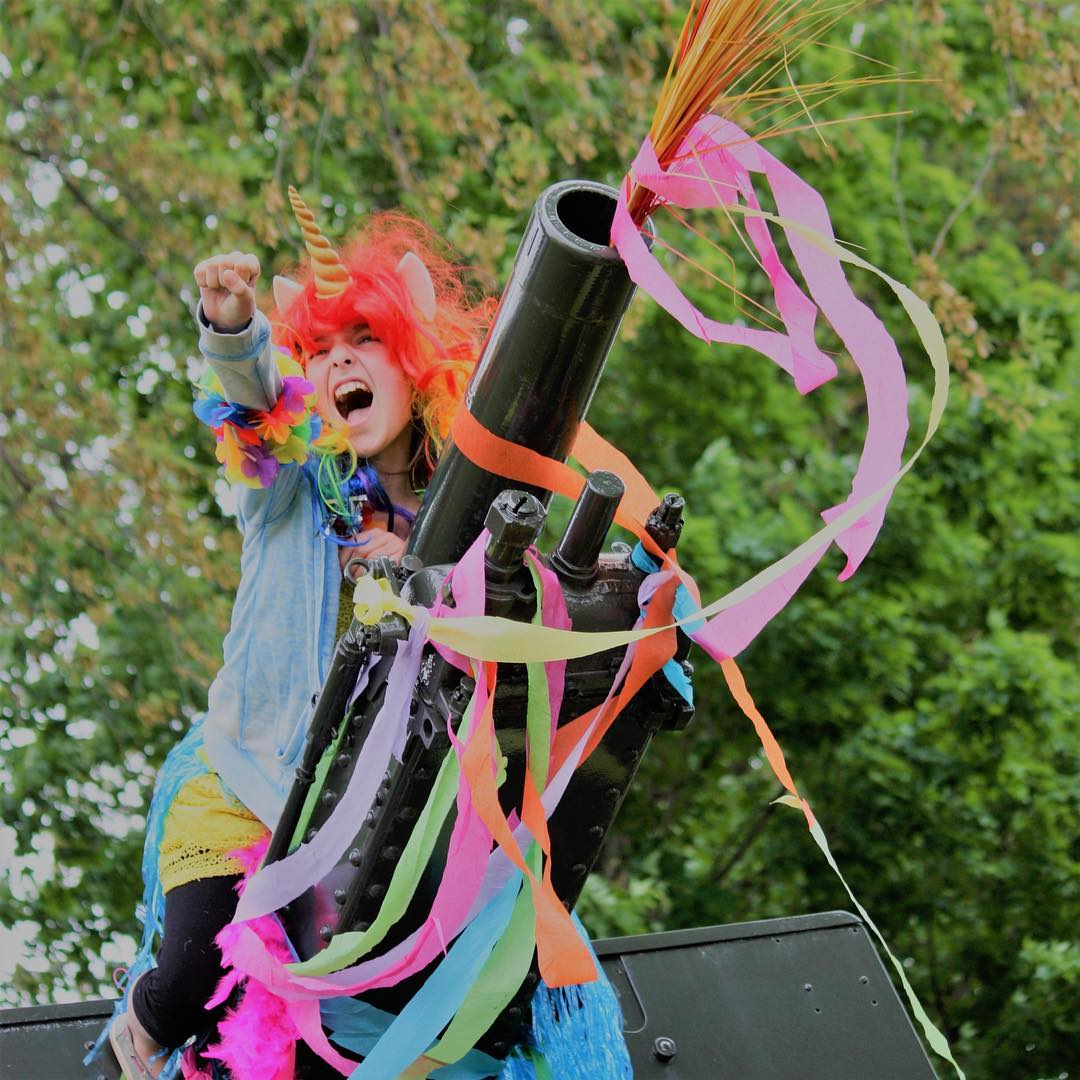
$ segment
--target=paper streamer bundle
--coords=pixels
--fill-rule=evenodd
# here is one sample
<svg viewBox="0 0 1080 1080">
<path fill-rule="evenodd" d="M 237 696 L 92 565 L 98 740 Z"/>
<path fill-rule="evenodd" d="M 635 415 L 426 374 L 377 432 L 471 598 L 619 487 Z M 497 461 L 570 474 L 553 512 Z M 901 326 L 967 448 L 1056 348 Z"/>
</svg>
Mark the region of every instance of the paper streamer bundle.
<svg viewBox="0 0 1080 1080">
<path fill-rule="evenodd" d="M 576 986 L 597 979 L 596 963 L 580 930 L 553 892 L 547 824 L 602 717 L 582 731 L 559 768 L 551 764 L 564 660 L 530 663 L 527 721 L 528 761 L 521 820 L 508 820 L 498 801 L 499 751 L 492 719 L 499 664 L 494 661 L 465 661 L 476 678 L 476 691 L 458 730 L 448 732 L 454 752 L 448 754 L 398 865 L 378 918 L 366 931 L 338 934 L 326 949 L 302 964 L 282 962 L 275 932 L 265 933 L 265 921 L 319 878 L 351 835 L 350 822 L 368 811 L 375 791 L 348 792 L 339 805 L 342 818 L 321 828 L 322 852 L 307 844 L 248 880 L 234 922 L 218 939 L 231 970 L 225 990 L 241 979 L 258 988 L 260 999 L 281 1001 L 298 1034 L 344 1075 L 379 1077 L 396 1075 L 423 1053 L 436 1062 L 460 1062 L 522 984 L 536 949 L 547 987 Z M 455 607 L 438 616 L 406 605 L 372 578 L 360 579 L 355 614 L 369 625 L 391 611 L 404 615 L 414 624 L 410 639 L 396 659 L 385 704 L 354 775 L 358 789 L 394 748 L 408 718 L 408 697 L 398 692 L 415 680 L 420 648 L 430 637 L 430 627 L 483 616 L 485 534 L 481 535 L 451 575 Z M 393 1018 L 359 1067 L 343 1059 L 322 1033 L 318 1002 L 391 985 L 419 971 L 442 954 L 444 958 L 400 1016 Z M 380 955 L 372 956 L 386 931 L 409 905 L 451 805 L 456 811 L 445 871 L 427 919 L 411 936 Z M 538 596 L 537 624 L 559 632 L 568 627 L 560 586 L 551 571 L 533 554 L 530 559 Z M 647 608 L 669 572 L 646 577 L 638 600 Z M 613 701 L 633 663 L 632 649 L 607 701 Z M 488 1058 L 471 1066 L 486 1071 L 500 1066 Z M 229 1061 L 245 1059 L 241 1050 L 226 1048 Z"/>
</svg>

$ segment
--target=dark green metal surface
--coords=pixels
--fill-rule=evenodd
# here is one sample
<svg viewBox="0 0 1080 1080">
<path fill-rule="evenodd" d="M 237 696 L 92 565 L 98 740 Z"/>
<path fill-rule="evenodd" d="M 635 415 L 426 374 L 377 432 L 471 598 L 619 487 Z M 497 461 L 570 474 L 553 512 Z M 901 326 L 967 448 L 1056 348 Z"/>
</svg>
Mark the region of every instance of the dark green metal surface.
<svg viewBox="0 0 1080 1080">
<path fill-rule="evenodd" d="M 842 911 L 596 942 L 602 966 L 618 992 L 635 1080 L 934 1080 L 935 1074 L 861 921 Z"/>
<path fill-rule="evenodd" d="M 934 1080 L 935 1074 L 860 920 L 842 911 L 595 942 L 603 966 L 618 993 L 636 1080 Z M 81 1065 L 85 1042 L 94 1038 L 113 1007 L 110 1001 L 94 1001 L 80 1004 L 0 1011 L 0 1080 L 70 1080 L 120 1076 L 111 1057 L 88 1070 Z M 300 1080 L 314 1080 L 315 1071 L 303 1071 Z"/>
</svg>

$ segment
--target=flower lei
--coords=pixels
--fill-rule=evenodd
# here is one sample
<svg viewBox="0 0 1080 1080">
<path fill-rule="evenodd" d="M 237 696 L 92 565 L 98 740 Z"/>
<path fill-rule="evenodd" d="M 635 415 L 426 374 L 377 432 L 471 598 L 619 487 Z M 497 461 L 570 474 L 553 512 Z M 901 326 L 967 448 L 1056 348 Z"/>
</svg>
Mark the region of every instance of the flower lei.
<svg viewBox="0 0 1080 1080">
<path fill-rule="evenodd" d="M 282 392 L 271 410 L 260 410 L 227 402 L 218 376 L 209 368 L 196 384 L 199 395 L 193 407 L 196 416 L 211 429 L 217 440 L 216 455 L 229 481 L 257 489 L 271 487 L 281 465 L 303 464 L 323 434 L 322 419 L 315 410 L 316 395 L 314 386 L 304 378 L 301 366 L 287 354 L 277 354 L 275 360 L 283 381 Z"/>
</svg>

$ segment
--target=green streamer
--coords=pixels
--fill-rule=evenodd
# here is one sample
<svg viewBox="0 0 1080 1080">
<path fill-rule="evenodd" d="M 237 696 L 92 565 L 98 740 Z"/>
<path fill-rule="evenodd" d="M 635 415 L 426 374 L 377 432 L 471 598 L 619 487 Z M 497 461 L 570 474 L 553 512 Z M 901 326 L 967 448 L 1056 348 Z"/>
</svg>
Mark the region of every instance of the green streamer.
<svg viewBox="0 0 1080 1080">
<path fill-rule="evenodd" d="M 324 751 L 317 765 L 312 783 L 309 789 L 287 853 L 292 854 L 299 846 L 306 832 L 318 798 L 321 793 L 327 775 L 334 759 L 338 753 L 347 732 L 348 724 L 344 718 L 333 741 Z"/>
<path fill-rule="evenodd" d="M 551 705 L 545 667 L 542 662 L 527 663 L 528 694 L 526 724 L 526 734 L 529 758 L 529 767 L 539 791 L 543 791 L 547 782 L 550 758 L 551 730 L 556 720 L 551 714 Z M 526 562 L 536 590 L 536 611 L 531 622 L 539 627 L 543 625 L 542 603 L 543 599 L 543 582 L 538 570 L 530 558 Z"/>
</svg>

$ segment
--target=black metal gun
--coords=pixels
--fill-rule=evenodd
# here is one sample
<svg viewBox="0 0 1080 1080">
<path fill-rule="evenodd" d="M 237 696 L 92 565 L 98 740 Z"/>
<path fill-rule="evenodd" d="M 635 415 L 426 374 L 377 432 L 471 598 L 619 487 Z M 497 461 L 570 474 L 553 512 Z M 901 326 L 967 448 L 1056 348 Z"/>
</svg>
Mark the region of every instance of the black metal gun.
<svg viewBox="0 0 1080 1080">
<path fill-rule="evenodd" d="M 536 204 L 482 356 L 467 391 L 464 405 L 488 431 L 551 458 L 566 461 L 634 288 L 617 253 L 607 245 L 616 193 L 599 183 L 565 182 L 546 189 Z M 449 744 L 447 726 L 456 729 L 474 689 L 472 681 L 428 646 L 412 696 L 408 734 L 401 761 L 392 760 L 365 820 L 356 822 L 356 835 L 335 869 L 282 913 L 294 945 L 302 959 L 315 954 L 339 931 L 365 929 L 375 915 Z M 450 439 L 426 495 L 400 568 L 383 559 L 369 567 L 411 603 L 431 607 L 443 593 L 446 577 L 485 524 L 491 533 L 485 552 L 486 612 L 528 622 L 535 612 L 536 595 L 523 555 L 541 532 L 551 492 L 515 485 L 472 462 Z M 312 721 L 305 753 L 266 859 L 273 862 L 316 835 L 346 786 L 382 702 L 396 647 L 409 630 L 400 617 L 388 616 L 373 628 L 355 622 L 339 643 Z M 685 727 L 694 710 L 659 674 L 638 693 L 571 781 L 550 821 L 555 892 L 569 909 L 576 901 L 650 740 L 658 729 Z M 575 630 L 628 630 L 639 616 L 637 593 L 645 573 L 632 563 L 626 543 L 603 552 L 624 484 L 611 472 L 590 475 L 560 539 L 544 561 L 558 577 Z M 508 771 L 500 792 L 504 811 L 519 809 L 512 800 L 521 791 L 525 762 L 526 679 L 524 665 L 503 665 L 494 700 L 495 726 Z M 568 662 L 560 726 L 605 700 L 624 656 L 622 648 Z M 436 892 L 450 835 L 448 822 L 409 908 L 382 944 L 385 949 L 402 940 L 423 922 Z M 489 1053 L 504 1058 L 516 1041 L 538 978 L 535 968 L 478 1045 Z M 682 499 L 669 494 L 649 519 L 648 532 L 663 551 L 675 547 L 682 525 Z M 426 970 L 390 988 L 363 994 L 364 1000 L 397 1013 L 426 978 Z M 680 633 L 676 659 L 688 671 L 689 640 Z M 368 665 L 366 689 L 350 703 L 357 676 Z"/>
</svg>

